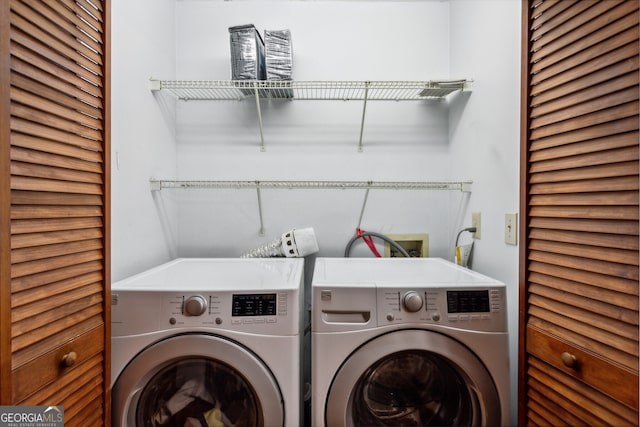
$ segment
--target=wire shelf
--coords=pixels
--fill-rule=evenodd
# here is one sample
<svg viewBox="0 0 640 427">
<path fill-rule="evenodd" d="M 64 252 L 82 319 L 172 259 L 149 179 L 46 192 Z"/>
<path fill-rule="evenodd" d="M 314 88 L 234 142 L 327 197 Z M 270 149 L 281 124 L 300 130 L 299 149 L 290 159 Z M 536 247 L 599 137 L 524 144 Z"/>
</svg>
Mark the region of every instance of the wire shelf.
<svg viewBox="0 0 640 427">
<path fill-rule="evenodd" d="M 305 100 L 380 101 L 410 101 L 436 99 L 443 99 L 453 92 L 460 91 L 471 91 L 472 80 L 404 81 L 271 81 L 249 80 L 157 80 L 151 79 L 151 88 L 155 91 L 168 91 L 181 100 L 241 100 L 256 97 L 274 99 Z"/>
<path fill-rule="evenodd" d="M 151 180 L 151 190 L 158 191 L 165 189 L 343 189 L 354 189 L 401 190 L 438 190 L 470 192 L 472 181 L 354 181 L 262 181 L 257 180 L 235 181 L 169 180 Z"/>
</svg>

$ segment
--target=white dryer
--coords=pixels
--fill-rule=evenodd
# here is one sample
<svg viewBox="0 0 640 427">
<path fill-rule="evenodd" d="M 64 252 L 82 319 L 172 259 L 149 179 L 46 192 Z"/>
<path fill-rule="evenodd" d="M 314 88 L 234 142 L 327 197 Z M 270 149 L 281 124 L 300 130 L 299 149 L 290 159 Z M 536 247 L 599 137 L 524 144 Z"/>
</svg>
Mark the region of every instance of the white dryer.
<svg viewBox="0 0 640 427">
<path fill-rule="evenodd" d="M 507 316 L 504 284 L 441 259 L 433 258 L 317 258 L 312 284 L 312 420 L 315 427 L 416 425 L 425 426 L 492 426 L 508 425 L 510 403 Z"/>
<path fill-rule="evenodd" d="M 188 259 L 182 258 L 112 284 L 112 427 L 235 426 L 299 426 L 301 411 L 300 374 L 301 360 L 300 319 L 302 308 L 303 259 L 292 258 L 244 259 Z"/>
</svg>

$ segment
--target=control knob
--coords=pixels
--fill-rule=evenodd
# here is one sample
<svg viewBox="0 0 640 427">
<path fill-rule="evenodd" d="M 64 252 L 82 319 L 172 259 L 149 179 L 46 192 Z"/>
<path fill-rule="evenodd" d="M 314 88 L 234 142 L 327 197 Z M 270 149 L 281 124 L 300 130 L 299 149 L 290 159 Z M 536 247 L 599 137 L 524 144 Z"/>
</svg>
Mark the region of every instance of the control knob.
<svg viewBox="0 0 640 427">
<path fill-rule="evenodd" d="M 416 312 L 420 310 L 423 305 L 423 301 L 421 297 L 417 292 L 413 291 L 409 291 L 404 294 L 402 299 L 402 303 L 405 309 L 409 312 Z"/>
<path fill-rule="evenodd" d="M 207 307 L 207 303 L 205 299 L 201 296 L 191 296 L 185 301 L 184 306 L 184 310 L 186 315 L 193 316 L 200 316 L 206 311 Z"/>
</svg>

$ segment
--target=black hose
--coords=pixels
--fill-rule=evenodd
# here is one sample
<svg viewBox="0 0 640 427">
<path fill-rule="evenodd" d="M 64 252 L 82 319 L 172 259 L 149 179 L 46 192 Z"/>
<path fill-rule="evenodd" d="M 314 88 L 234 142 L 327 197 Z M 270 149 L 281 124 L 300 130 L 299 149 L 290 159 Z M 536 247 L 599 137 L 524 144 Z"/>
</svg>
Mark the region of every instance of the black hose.
<svg viewBox="0 0 640 427">
<path fill-rule="evenodd" d="M 357 240 L 361 237 L 368 236 L 376 237 L 381 239 L 385 241 L 395 248 L 405 257 L 410 257 L 404 248 L 396 242 L 388 237 L 384 235 L 379 233 L 366 231 L 354 236 L 348 243 L 345 249 L 344 257 L 349 257 L 350 255 L 351 247 L 355 242 Z"/>
</svg>

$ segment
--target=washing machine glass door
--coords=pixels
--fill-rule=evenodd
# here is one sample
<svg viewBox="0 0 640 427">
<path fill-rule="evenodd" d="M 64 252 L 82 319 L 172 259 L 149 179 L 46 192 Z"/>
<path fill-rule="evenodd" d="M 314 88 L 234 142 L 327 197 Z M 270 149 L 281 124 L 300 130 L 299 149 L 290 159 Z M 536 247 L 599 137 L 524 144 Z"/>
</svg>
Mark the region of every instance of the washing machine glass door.
<svg viewBox="0 0 640 427">
<path fill-rule="evenodd" d="M 402 330 L 380 336 L 362 346 L 347 359 L 336 375 L 329 391 L 325 409 L 326 425 L 361 426 L 501 426 L 499 400 L 493 381 L 484 366 L 470 350 L 453 339 L 432 331 L 416 330 Z"/>
<path fill-rule="evenodd" d="M 280 391 L 268 368 L 252 353 L 238 344 L 218 336 L 198 334 L 188 334 L 173 337 L 152 345 L 137 355 L 127 366 L 117 380 L 112 391 L 112 418 L 114 427 L 145 427 L 258 426 L 282 426 L 284 422 L 284 410 Z"/>
</svg>

